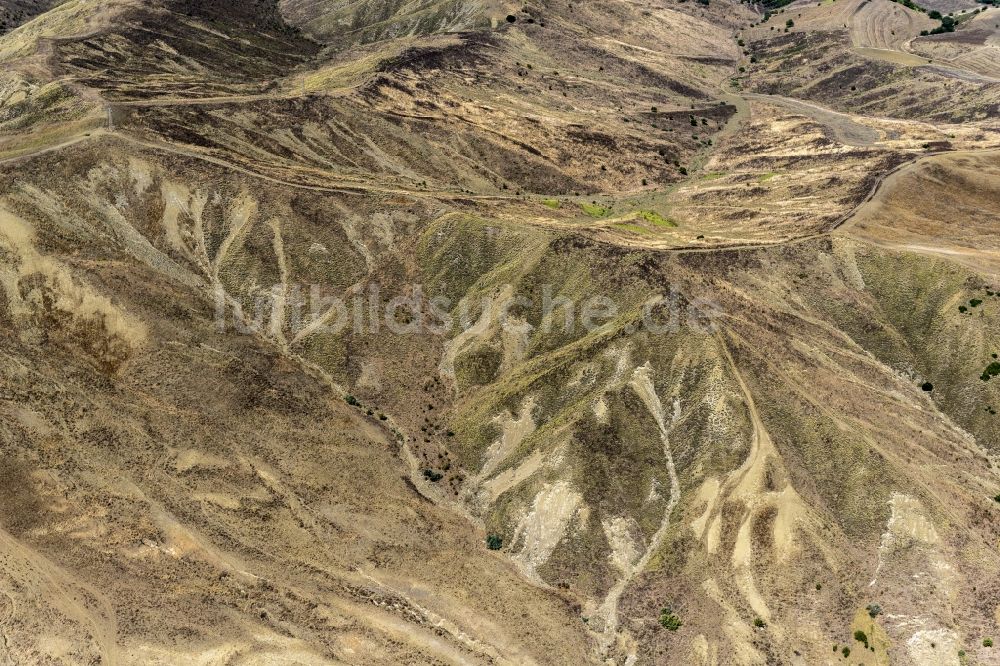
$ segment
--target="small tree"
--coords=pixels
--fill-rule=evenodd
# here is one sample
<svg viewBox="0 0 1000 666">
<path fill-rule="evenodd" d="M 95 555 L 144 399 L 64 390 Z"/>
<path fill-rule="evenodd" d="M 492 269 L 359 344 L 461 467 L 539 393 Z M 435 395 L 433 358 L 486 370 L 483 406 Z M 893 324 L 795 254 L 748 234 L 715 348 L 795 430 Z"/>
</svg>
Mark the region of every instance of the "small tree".
<svg viewBox="0 0 1000 666">
<path fill-rule="evenodd" d="M 488 549 L 496 551 L 501 549 L 503 545 L 503 540 L 501 536 L 496 534 L 489 534 L 486 538 L 486 544 Z"/>
<path fill-rule="evenodd" d="M 794 22 L 792 19 L 788 19 L 786 22 L 786 27 L 789 28 L 794 27 Z"/>
</svg>

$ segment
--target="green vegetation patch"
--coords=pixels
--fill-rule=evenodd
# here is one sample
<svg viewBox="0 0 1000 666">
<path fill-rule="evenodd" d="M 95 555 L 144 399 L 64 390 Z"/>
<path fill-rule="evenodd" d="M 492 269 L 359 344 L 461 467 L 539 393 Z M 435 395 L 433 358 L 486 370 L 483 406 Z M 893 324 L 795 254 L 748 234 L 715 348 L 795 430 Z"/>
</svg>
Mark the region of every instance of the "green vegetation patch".
<svg viewBox="0 0 1000 666">
<path fill-rule="evenodd" d="M 593 203 L 590 204 L 586 203 L 582 203 L 581 206 L 582 210 L 588 215 L 595 218 L 600 218 L 605 217 L 610 214 L 611 210 L 610 209 L 599 204 Z"/>
<path fill-rule="evenodd" d="M 542 199 L 542 204 L 552 209 L 557 210 L 561 208 L 561 202 L 556 199 Z"/>
<path fill-rule="evenodd" d="M 637 213 L 638 217 L 655 226 L 666 228 L 674 228 L 678 226 L 676 222 L 661 215 L 653 211 L 644 210 Z"/>
</svg>

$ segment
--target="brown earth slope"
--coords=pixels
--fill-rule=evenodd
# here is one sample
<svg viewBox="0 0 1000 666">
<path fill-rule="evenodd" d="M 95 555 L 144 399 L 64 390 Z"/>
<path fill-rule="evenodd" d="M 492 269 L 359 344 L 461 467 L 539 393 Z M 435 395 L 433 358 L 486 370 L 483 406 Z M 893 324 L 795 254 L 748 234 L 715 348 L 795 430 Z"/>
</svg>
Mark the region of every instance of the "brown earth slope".
<svg viewBox="0 0 1000 666">
<path fill-rule="evenodd" d="M 720 2 L 659 7 L 623 0 L 577 4 L 483 5 L 454 22 L 455 3 L 197 3 L 170 1 L 103 8 L 73 2 L 0 39 L 0 55 L 11 63 L 0 104 L 0 484 L 8 509 L 0 519 L 0 654 L 11 663 L 331 663 L 636 664 L 991 663 L 999 627 L 1000 370 L 1000 290 L 996 270 L 998 135 L 988 82 L 937 85 L 934 71 L 906 72 L 855 52 L 841 2 L 790 6 L 763 25 L 747 6 Z M 878 86 L 863 94 L 846 88 L 886 68 Z M 792 15 L 796 30 L 773 34 Z"/>
</svg>

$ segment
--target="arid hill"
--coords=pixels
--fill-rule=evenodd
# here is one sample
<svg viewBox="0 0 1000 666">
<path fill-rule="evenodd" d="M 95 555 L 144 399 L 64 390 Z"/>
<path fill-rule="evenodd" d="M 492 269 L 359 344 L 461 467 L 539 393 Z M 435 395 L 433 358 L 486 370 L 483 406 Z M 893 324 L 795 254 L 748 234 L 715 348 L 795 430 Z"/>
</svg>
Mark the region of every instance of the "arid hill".
<svg viewBox="0 0 1000 666">
<path fill-rule="evenodd" d="M 955 32 L 921 35 L 943 22 L 902 2 L 842 0 L 757 8 L 734 2 L 430 2 L 71 0 L 0 37 L 0 496 L 0 662 L 71 664 L 333 663 L 338 664 L 995 664 L 1000 653 L 1000 415 L 1000 67 L 992 57 L 1000 8 L 955 2 Z"/>
</svg>

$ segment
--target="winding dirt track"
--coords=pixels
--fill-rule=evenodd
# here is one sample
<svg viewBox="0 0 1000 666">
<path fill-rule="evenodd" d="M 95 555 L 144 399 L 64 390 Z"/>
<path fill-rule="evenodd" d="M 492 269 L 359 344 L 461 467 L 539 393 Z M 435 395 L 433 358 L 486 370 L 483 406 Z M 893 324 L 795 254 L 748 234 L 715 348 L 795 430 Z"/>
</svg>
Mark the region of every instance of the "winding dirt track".
<svg viewBox="0 0 1000 666">
<path fill-rule="evenodd" d="M 285 187 L 323 193 L 362 196 L 372 193 L 409 196 L 442 200 L 456 199 L 488 201 L 522 201 L 515 197 L 499 195 L 472 195 L 443 191 L 410 190 L 403 188 L 390 188 L 344 182 L 329 186 L 298 183 L 267 175 L 216 157 L 167 143 L 144 140 L 113 129 L 100 129 L 86 132 L 58 144 L 1 160 L 0 167 L 20 162 L 38 156 L 60 151 L 88 141 L 112 136 L 149 150 L 164 152 L 202 161 Z M 812 103 L 781 96 L 752 93 L 735 93 L 723 89 L 724 97 L 737 107 L 737 113 L 722 132 L 735 133 L 750 116 L 749 99 L 777 105 L 811 117 L 826 128 L 835 140 L 856 147 L 869 147 L 877 143 L 878 131 L 853 121 L 849 115 L 831 110 Z M 954 151 L 937 151 L 916 155 L 878 177 L 865 197 L 823 231 L 771 242 L 718 244 L 710 246 L 682 246 L 655 248 L 658 252 L 679 253 L 699 253 L 740 250 L 760 250 L 772 247 L 808 241 L 827 236 L 847 223 L 881 191 L 886 181 L 926 159 Z M 995 148 L 978 151 L 962 151 L 970 154 L 997 152 Z M 244 98 L 232 97 L 225 100 L 237 101 Z M 195 99 L 193 103 L 210 102 Z M 172 100 L 171 104 L 182 104 Z"/>
<path fill-rule="evenodd" d="M 751 93 L 743 93 L 744 98 L 762 101 L 777 105 L 812 118 L 822 125 L 829 138 L 845 145 L 857 147 L 869 147 L 875 145 L 880 138 L 879 132 L 872 128 L 854 121 L 850 115 L 828 109 L 812 103 L 782 96 Z"/>
</svg>

